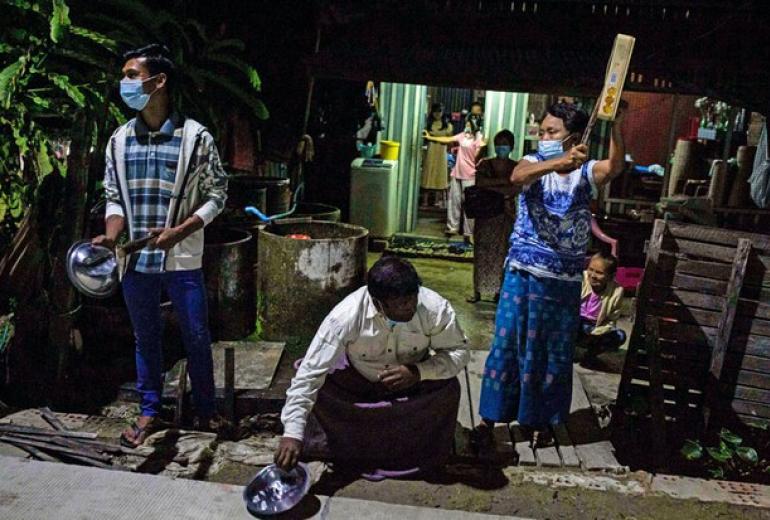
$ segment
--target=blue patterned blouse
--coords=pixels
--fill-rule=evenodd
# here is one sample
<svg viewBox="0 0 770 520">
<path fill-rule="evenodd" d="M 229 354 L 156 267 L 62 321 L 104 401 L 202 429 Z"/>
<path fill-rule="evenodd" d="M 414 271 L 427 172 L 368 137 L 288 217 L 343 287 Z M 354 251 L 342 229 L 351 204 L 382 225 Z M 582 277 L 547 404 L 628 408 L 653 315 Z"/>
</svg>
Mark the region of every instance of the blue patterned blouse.
<svg viewBox="0 0 770 520">
<path fill-rule="evenodd" d="M 585 265 L 585 254 L 591 234 L 591 215 L 589 203 L 596 190 L 593 174 L 593 168 L 596 161 L 592 160 L 568 174 L 549 173 L 523 189 L 519 197 L 519 207 L 514 228 L 510 238 L 510 247 L 505 268 L 525 270 L 537 276 L 580 282 Z M 538 162 L 543 158 L 536 154 L 522 157 L 531 162 Z"/>
</svg>

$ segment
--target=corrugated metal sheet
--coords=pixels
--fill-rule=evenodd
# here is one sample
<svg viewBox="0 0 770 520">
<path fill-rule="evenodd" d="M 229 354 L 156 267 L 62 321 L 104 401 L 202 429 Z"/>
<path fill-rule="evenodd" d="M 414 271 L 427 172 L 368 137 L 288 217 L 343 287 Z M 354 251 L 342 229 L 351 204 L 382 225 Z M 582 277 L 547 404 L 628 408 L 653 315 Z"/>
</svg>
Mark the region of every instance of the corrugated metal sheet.
<svg viewBox="0 0 770 520">
<path fill-rule="evenodd" d="M 381 139 L 400 142 L 398 177 L 399 232 L 411 232 L 416 227 L 421 165 L 422 131 L 427 110 L 427 87 L 423 85 L 392 83 L 382 83 L 380 90 L 380 105 L 385 128 L 381 135 Z"/>
<path fill-rule="evenodd" d="M 515 140 L 514 151 L 512 157 L 517 160 L 522 156 L 524 148 L 524 139 L 527 119 L 528 93 L 520 93 L 487 91 L 485 98 L 485 137 L 489 140 L 488 155 L 493 156 L 494 152 L 493 139 L 496 133 L 504 129 L 508 129 L 514 134 Z"/>
</svg>

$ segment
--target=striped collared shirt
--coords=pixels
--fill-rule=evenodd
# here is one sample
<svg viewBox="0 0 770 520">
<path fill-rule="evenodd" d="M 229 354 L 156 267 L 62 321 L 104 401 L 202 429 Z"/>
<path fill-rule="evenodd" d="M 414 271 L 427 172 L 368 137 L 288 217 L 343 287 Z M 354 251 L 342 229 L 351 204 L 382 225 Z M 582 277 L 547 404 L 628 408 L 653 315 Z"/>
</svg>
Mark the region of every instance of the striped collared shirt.
<svg viewBox="0 0 770 520">
<path fill-rule="evenodd" d="M 129 123 L 126 139 L 126 173 L 130 202 L 133 215 L 132 222 L 133 234 L 136 239 L 146 236 L 151 228 L 161 228 L 165 227 L 176 176 L 177 166 L 182 140 L 183 120 L 175 115 L 171 115 L 157 132 L 151 132 L 140 116 L 135 119 L 133 125 Z M 141 273 L 158 273 L 164 271 L 165 252 L 160 249 L 147 248 L 132 256 L 129 268 Z"/>
</svg>

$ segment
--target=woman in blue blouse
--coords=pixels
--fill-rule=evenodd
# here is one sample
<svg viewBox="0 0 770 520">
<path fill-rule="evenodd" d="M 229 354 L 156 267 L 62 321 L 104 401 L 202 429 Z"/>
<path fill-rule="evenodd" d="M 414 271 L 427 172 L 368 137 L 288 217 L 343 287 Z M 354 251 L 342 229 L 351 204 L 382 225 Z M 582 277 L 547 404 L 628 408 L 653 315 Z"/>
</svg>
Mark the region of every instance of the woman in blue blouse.
<svg viewBox="0 0 770 520">
<path fill-rule="evenodd" d="M 618 115 L 612 128 L 608 160 L 587 160 L 588 148 L 579 142 L 588 122 L 587 114 L 572 103 L 557 103 L 548 108 L 540 127 L 537 153 L 523 157 L 512 172 L 511 182 L 521 189 L 517 219 L 510 240 L 511 245 L 506 261 L 506 271 L 496 315 L 495 334 L 486 363 L 481 395 L 480 414 L 483 419 L 475 434 L 481 448 L 492 446 L 491 433 L 495 422 L 509 423 L 516 420 L 539 446 L 547 445 L 551 439 L 550 427 L 566 422 L 571 404 L 573 351 L 578 326 L 582 274 L 591 230 L 590 201 L 600 187 L 622 172 L 625 152 L 620 127 L 622 114 Z"/>
</svg>

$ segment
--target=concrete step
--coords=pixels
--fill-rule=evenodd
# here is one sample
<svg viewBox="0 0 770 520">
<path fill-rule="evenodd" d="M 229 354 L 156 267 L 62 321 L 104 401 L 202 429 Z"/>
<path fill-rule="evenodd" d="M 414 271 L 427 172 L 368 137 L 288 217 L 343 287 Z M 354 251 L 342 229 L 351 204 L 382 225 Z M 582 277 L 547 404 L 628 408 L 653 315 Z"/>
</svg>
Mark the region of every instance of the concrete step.
<svg viewBox="0 0 770 520">
<path fill-rule="evenodd" d="M 199 520 L 253 518 L 246 510 L 242 497 L 243 487 L 221 484 L 37 461 L 0 456 L 0 518 L 7 520 L 35 520 L 53 518 L 60 520 L 136 520 L 171 519 Z M 367 520 L 413 519 L 426 520 L 497 520 L 517 518 L 500 516 L 390 504 L 365 500 L 310 495 L 300 505 L 291 517 L 333 520 L 354 519 Z"/>
</svg>

